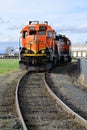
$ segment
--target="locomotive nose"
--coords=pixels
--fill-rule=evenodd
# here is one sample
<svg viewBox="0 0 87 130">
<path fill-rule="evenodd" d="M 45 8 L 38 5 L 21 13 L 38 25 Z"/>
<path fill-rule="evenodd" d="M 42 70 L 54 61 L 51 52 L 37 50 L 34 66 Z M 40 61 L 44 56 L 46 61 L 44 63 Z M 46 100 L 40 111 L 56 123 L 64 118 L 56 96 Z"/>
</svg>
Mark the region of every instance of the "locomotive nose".
<svg viewBox="0 0 87 130">
<path fill-rule="evenodd" d="M 26 37 L 26 43 L 31 44 L 35 43 L 37 41 L 38 37 L 35 35 L 30 35 Z"/>
</svg>

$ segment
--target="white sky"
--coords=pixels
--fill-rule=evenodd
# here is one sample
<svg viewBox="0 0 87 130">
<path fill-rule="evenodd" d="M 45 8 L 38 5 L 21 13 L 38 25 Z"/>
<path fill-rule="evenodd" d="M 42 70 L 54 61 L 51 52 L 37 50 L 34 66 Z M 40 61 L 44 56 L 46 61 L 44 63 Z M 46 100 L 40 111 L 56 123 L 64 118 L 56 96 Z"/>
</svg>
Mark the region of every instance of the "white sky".
<svg viewBox="0 0 87 130">
<path fill-rule="evenodd" d="M 40 0 L 1 0 L 0 3 L 0 42 L 4 42 L 3 41 L 7 42 L 16 41 L 17 43 L 20 33 L 21 29 L 27 24 L 28 24 L 29 20 L 34 20 L 45 21 L 47 20 L 50 25 L 55 29 L 57 33 L 59 33 L 63 34 L 67 36 L 71 39 L 72 43 L 76 43 L 78 42 L 83 43 L 87 41 L 87 0 L 42 0 L 44 1 Z"/>
</svg>

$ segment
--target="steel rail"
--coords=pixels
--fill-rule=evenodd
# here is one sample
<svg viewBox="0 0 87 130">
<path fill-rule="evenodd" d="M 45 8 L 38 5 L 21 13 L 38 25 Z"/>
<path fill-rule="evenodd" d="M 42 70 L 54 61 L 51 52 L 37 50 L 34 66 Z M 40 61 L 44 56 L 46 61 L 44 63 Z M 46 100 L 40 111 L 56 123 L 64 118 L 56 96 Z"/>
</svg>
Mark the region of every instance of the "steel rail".
<svg viewBox="0 0 87 130">
<path fill-rule="evenodd" d="M 23 118 L 20 108 L 18 98 L 18 92 L 20 84 L 22 80 L 28 72 L 25 72 L 25 73 L 19 80 L 17 85 L 15 95 L 16 93 L 15 103 L 16 101 L 16 109 L 22 124 L 24 130 L 28 130 Z"/>
</svg>

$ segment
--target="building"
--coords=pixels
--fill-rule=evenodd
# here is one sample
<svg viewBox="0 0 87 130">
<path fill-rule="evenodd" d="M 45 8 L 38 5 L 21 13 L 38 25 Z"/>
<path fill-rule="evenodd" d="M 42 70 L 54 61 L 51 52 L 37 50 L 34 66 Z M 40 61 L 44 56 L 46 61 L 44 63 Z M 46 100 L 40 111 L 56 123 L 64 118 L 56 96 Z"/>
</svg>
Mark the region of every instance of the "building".
<svg viewBox="0 0 87 130">
<path fill-rule="evenodd" d="M 83 44 L 72 44 L 71 50 L 72 52 L 72 56 L 75 57 L 79 58 L 82 57 L 87 57 L 87 43 Z"/>
</svg>

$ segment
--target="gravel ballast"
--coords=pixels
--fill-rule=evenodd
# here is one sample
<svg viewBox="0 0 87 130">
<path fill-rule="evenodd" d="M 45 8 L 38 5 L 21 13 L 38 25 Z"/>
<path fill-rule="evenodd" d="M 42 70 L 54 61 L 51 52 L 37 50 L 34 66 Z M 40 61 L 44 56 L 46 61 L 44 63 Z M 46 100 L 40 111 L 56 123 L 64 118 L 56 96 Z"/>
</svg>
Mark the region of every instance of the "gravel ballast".
<svg viewBox="0 0 87 130">
<path fill-rule="evenodd" d="M 72 108 L 74 108 L 75 112 L 79 113 L 82 116 L 86 119 L 87 119 L 87 95 L 86 90 L 85 92 L 83 88 L 82 90 L 82 85 L 80 88 L 80 83 L 78 83 L 78 79 L 80 74 L 76 71 L 78 70 L 77 65 L 73 63 L 74 64 L 65 65 L 65 67 L 63 66 L 56 67 L 56 69 L 55 69 L 50 73 L 48 73 L 48 75 L 50 79 L 48 82 L 50 86 L 50 87 L 55 94 L 59 97 L 67 104 Z M 50 82 L 51 81 L 53 82 Z"/>
<path fill-rule="evenodd" d="M 19 69 L 18 71 L 11 72 L 7 74 L 3 75 L 0 75 L 0 130 L 23 130 L 22 127 L 21 123 L 18 116 L 16 112 L 15 101 L 15 91 L 18 80 L 20 78 L 23 73 L 23 71 L 22 73 Z"/>
</svg>

